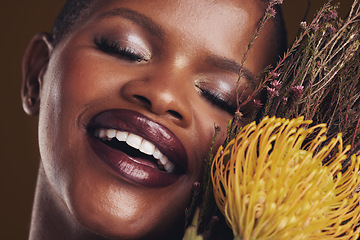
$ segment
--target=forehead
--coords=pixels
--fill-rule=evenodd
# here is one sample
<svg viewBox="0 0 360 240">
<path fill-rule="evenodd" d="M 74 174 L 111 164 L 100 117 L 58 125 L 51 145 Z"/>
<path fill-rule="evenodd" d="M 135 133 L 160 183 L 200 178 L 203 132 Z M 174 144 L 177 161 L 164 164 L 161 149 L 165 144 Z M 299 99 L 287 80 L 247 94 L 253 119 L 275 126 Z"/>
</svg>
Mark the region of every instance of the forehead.
<svg viewBox="0 0 360 240">
<path fill-rule="evenodd" d="M 258 23 L 264 12 L 264 4 L 256 0 L 155 0 L 102 0 L 93 13 L 90 18 L 108 13 L 106 17 L 124 17 L 124 11 L 115 11 L 119 8 L 133 10 L 148 17 L 162 28 L 165 32 L 171 32 L 187 42 L 192 41 L 200 41 L 204 44 L 210 44 L 209 48 L 222 46 L 224 42 L 228 42 L 229 38 L 240 40 L 250 41 L 253 35 Z M 238 51 L 241 49 L 233 49 L 232 50 Z"/>
</svg>

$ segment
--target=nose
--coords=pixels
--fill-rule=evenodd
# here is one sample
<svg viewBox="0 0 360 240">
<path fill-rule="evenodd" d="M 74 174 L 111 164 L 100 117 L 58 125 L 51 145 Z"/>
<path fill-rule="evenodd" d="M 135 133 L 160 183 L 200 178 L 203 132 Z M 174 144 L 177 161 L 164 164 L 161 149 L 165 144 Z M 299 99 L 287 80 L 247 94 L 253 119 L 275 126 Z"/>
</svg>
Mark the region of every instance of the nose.
<svg viewBox="0 0 360 240">
<path fill-rule="evenodd" d="M 170 119 L 178 125 L 185 127 L 191 123 L 192 117 L 192 106 L 189 97 L 191 93 L 191 85 L 189 82 L 188 77 L 180 71 L 178 73 L 168 70 L 156 70 L 158 71 L 144 73 L 141 77 L 137 76 L 137 78 L 129 81 L 121 88 L 121 96 L 131 103 L 142 106 L 154 114 Z"/>
</svg>

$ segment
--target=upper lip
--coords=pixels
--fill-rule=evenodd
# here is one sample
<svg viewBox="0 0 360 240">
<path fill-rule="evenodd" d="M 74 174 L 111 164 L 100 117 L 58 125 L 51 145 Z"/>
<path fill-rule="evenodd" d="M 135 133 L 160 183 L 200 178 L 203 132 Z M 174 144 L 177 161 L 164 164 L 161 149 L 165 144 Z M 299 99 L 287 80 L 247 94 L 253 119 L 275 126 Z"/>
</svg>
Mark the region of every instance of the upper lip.
<svg viewBox="0 0 360 240">
<path fill-rule="evenodd" d="M 164 126 L 135 111 L 124 109 L 112 109 L 100 113 L 91 119 L 89 124 L 89 128 L 103 128 L 114 129 L 133 133 L 153 143 L 169 160 L 183 169 L 186 170 L 188 165 L 188 160 L 186 150 L 181 142 L 174 133 Z"/>
</svg>

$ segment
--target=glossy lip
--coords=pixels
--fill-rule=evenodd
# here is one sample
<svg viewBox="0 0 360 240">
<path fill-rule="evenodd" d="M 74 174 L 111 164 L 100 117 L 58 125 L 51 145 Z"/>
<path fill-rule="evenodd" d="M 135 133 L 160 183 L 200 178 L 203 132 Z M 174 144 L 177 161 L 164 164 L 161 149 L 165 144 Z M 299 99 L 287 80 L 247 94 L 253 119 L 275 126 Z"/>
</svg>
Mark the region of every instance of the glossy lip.
<svg viewBox="0 0 360 240">
<path fill-rule="evenodd" d="M 172 184 L 180 178 L 183 174 L 172 174 L 161 171 L 142 164 L 132 158 L 123 152 L 112 148 L 103 143 L 94 136 L 93 131 L 96 128 L 114 129 L 133 133 L 153 143 L 168 159 L 179 167 L 185 172 L 188 165 L 188 160 L 185 148 L 181 142 L 174 133 L 164 126 L 151 120 L 147 117 L 137 112 L 123 109 L 112 109 L 100 113 L 90 120 L 88 127 L 88 139 L 92 148 L 99 158 L 114 170 L 119 175 L 133 182 L 149 187 L 164 187 Z"/>
</svg>

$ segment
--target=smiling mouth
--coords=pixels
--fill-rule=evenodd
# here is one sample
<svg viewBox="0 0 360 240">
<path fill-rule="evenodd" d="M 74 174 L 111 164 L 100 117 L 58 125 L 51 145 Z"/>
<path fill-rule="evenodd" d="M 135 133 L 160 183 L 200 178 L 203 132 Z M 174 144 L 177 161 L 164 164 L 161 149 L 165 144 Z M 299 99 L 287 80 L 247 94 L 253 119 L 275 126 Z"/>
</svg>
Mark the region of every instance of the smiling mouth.
<svg viewBox="0 0 360 240">
<path fill-rule="evenodd" d="M 112 109 L 100 113 L 92 118 L 87 126 L 88 138 L 89 143 L 95 154 L 121 178 L 146 187 L 164 187 L 173 184 L 186 174 L 188 163 L 187 153 L 183 145 L 174 133 L 164 126 L 135 111 L 120 109 Z"/>
<path fill-rule="evenodd" d="M 99 128 L 95 130 L 94 135 L 97 138 L 103 143 L 112 148 L 123 152 L 133 159 L 137 163 L 153 168 L 157 168 L 161 171 L 164 171 L 168 173 L 175 173 L 180 167 L 176 168 L 175 164 L 170 161 L 155 145 L 143 138 L 133 133 L 123 131 L 119 131 L 115 129 L 109 129 Z"/>
</svg>

